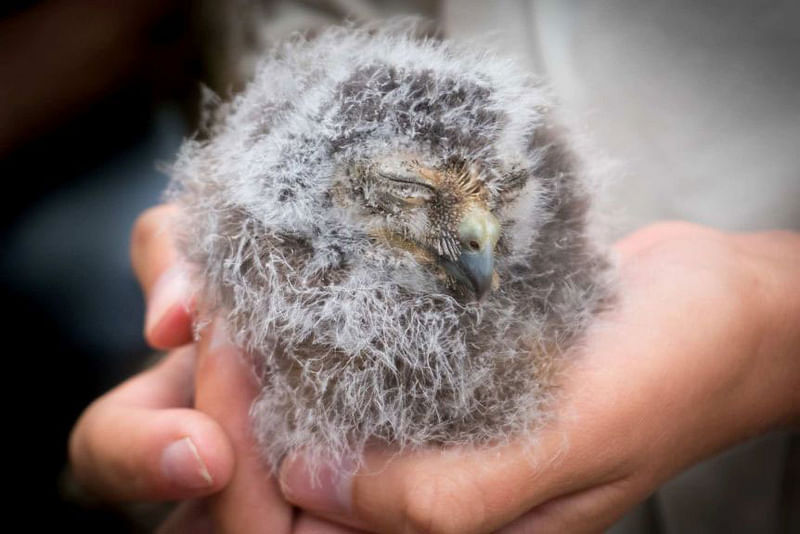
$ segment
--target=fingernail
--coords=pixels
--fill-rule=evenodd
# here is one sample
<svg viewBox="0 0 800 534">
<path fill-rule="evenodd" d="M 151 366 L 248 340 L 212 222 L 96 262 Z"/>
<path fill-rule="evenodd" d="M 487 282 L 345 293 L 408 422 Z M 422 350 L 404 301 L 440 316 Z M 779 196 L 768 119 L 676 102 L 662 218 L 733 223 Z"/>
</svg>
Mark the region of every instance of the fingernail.
<svg viewBox="0 0 800 534">
<path fill-rule="evenodd" d="M 145 329 L 148 333 L 153 331 L 175 307 L 179 305 L 188 308 L 188 301 L 190 297 L 190 286 L 188 276 L 183 265 L 177 264 L 163 273 L 153 286 L 148 301 L 145 322 Z"/>
<path fill-rule="evenodd" d="M 209 487 L 213 484 L 213 480 L 194 443 L 188 436 L 170 444 L 163 451 L 161 459 L 161 469 L 165 476 L 179 486 L 196 489 Z"/>
<path fill-rule="evenodd" d="M 337 515 L 345 515 L 350 513 L 353 469 L 348 465 L 335 466 L 326 464 L 318 467 L 314 474 L 301 455 L 292 455 L 283 462 L 279 478 L 281 489 L 287 500 L 305 509 Z"/>
</svg>

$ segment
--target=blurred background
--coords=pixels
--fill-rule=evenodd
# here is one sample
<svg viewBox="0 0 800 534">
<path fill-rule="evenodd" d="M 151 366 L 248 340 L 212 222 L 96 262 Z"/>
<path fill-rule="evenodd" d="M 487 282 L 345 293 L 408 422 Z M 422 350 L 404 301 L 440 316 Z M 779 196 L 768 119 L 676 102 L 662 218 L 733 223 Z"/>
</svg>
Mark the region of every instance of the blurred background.
<svg viewBox="0 0 800 534">
<path fill-rule="evenodd" d="M 30 527 L 57 524 L 90 532 L 127 532 L 129 523 L 113 510 L 76 504 L 64 498 L 67 433 L 82 409 L 97 396 L 142 365 L 148 352 L 142 338 L 143 301 L 128 264 L 128 234 L 137 212 L 157 202 L 166 178 L 156 170 L 156 161 L 169 161 L 186 132 L 201 70 L 185 2 L 146 0 L 111 2 L 80 0 L 9 0 L 0 6 L 0 173 L 6 188 L 2 198 L 0 264 L 2 301 L 6 303 L 6 386 L 7 417 L 6 446 L 10 451 L 14 501 L 23 499 L 41 512 L 25 516 Z"/>
<path fill-rule="evenodd" d="M 15 492 L 42 504 L 42 520 L 89 532 L 137 532 L 152 529 L 152 512 L 138 507 L 110 507 L 75 496 L 66 476 L 66 440 L 72 424 L 88 402 L 143 366 L 150 352 L 142 340 L 143 302 L 128 261 L 129 232 L 138 212 L 157 203 L 168 179 L 162 170 L 197 124 L 202 83 L 225 98 L 244 85 L 260 50 L 296 31 L 310 32 L 343 19 L 368 20 L 399 14 L 418 14 L 435 21 L 445 35 L 467 40 L 488 35 L 489 42 L 547 79 L 591 158 L 598 176 L 611 176 L 603 206 L 614 221 L 614 236 L 662 218 L 682 218 L 731 230 L 800 229 L 800 2 L 771 0 L 646 1 L 624 0 L 307 0 L 303 1 L 233 0 L 6 0 L 0 7 L 0 172 L 6 190 L 0 215 L 0 286 L 6 303 L 8 435 Z M 796 434 L 785 433 L 750 442 L 680 476 L 619 524 L 617 532 L 800 532 L 800 448 Z"/>
</svg>

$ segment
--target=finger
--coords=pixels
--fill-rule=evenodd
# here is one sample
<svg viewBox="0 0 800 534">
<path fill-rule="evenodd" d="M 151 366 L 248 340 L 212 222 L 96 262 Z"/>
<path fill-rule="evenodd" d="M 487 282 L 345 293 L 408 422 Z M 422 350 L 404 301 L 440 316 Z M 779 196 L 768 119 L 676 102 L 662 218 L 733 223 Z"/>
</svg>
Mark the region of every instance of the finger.
<svg viewBox="0 0 800 534">
<path fill-rule="evenodd" d="M 365 534 L 365 531 L 332 523 L 323 519 L 304 513 L 300 513 L 293 524 L 292 534 Z"/>
<path fill-rule="evenodd" d="M 185 266 L 178 258 L 171 226 L 173 220 L 177 213 L 177 207 L 170 205 L 161 205 L 146 211 L 135 222 L 131 240 L 131 256 L 133 268 L 145 294 L 147 305 L 145 321 L 145 337 L 151 346 L 161 349 L 174 348 L 192 340 L 191 322 L 192 294 Z"/>
<path fill-rule="evenodd" d="M 232 471 L 233 455 L 230 443 L 219 425 L 206 415 L 191 409 L 178 407 L 190 399 L 187 389 L 187 375 L 191 377 L 192 349 L 186 348 L 175 352 L 153 369 L 136 377 L 94 402 L 83 414 L 72 433 L 69 446 L 72 467 L 79 483 L 102 498 L 118 500 L 152 500 L 190 498 L 218 491 L 229 479 Z"/>
<path fill-rule="evenodd" d="M 191 500 L 179 504 L 158 528 L 155 534 L 214 534 L 213 526 L 206 502 L 203 500 Z"/>
<path fill-rule="evenodd" d="M 614 483 L 601 485 L 547 502 L 535 508 L 499 530 L 496 534 L 560 533 L 564 532 L 577 533 L 592 533 L 605 531 L 623 516 L 623 514 L 646 496 L 636 489 L 630 488 L 631 482 L 626 479 Z"/>
<path fill-rule="evenodd" d="M 238 349 L 228 342 L 227 335 L 221 321 L 215 321 L 202 334 L 198 346 L 198 365 L 196 375 L 196 407 L 218 420 L 230 437 L 235 451 L 236 463 L 233 477 L 224 490 L 210 499 L 209 505 L 214 522 L 221 532 L 234 532 L 244 534 L 251 532 L 290 532 L 292 519 L 292 509 L 283 499 L 274 480 L 259 454 L 250 430 L 249 407 L 259 390 L 250 367 Z"/>
<path fill-rule="evenodd" d="M 196 360 L 196 352 L 194 347 L 188 345 L 179 349 L 174 350 L 169 353 L 155 365 L 130 378 L 107 393 L 100 399 L 110 400 L 115 403 L 131 405 L 146 408 L 192 407 L 194 398 L 194 376 Z"/>
</svg>

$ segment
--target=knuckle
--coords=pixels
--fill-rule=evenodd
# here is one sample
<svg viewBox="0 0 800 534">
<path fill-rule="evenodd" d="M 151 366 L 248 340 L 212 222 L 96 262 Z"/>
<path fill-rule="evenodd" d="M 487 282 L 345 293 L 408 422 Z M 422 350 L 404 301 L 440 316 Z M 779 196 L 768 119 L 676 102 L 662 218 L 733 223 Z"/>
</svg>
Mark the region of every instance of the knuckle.
<svg viewBox="0 0 800 534">
<path fill-rule="evenodd" d="M 74 468 L 81 465 L 85 449 L 86 414 L 84 414 L 76 423 L 70 433 L 68 440 L 68 456 L 70 463 Z"/>
<path fill-rule="evenodd" d="M 101 397 L 88 406 L 80 416 L 71 430 L 68 443 L 68 456 L 72 462 L 77 462 L 83 459 L 86 454 L 91 452 L 91 446 L 93 442 L 93 438 L 96 433 L 96 419 L 97 405 L 103 397 Z"/>
<path fill-rule="evenodd" d="M 406 487 L 403 497 L 404 532 L 432 534 L 462 534 L 481 532 L 486 519 L 483 503 L 483 496 L 477 487 L 463 480 L 441 475 L 425 475 Z"/>
<path fill-rule="evenodd" d="M 80 484 L 90 488 L 93 484 L 98 463 L 97 444 L 98 427 L 97 422 L 97 409 L 96 402 L 87 408 L 76 423 L 70 434 L 68 442 L 68 456 L 73 475 Z"/>
</svg>

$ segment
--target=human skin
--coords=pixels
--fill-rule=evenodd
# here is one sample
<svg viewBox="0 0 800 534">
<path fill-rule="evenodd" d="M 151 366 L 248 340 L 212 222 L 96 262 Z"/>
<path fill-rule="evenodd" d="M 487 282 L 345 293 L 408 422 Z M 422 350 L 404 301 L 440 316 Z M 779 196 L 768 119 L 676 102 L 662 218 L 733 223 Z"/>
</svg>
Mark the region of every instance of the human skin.
<svg viewBox="0 0 800 534">
<path fill-rule="evenodd" d="M 119 401 L 119 388 L 93 403 L 75 427 L 70 445 L 75 472 L 87 487 L 127 499 L 190 498 L 213 494 L 191 517 L 208 516 L 222 532 L 337 532 L 335 523 L 374 532 L 592 532 L 604 529 L 676 473 L 726 447 L 776 428 L 798 423 L 800 412 L 800 236 L 791 233 L 729 234 L 686 223 L 661 223 L 636 232 L 615 245 L 619 266 L 619 297 L 613 308 L 597 319 L 564 370 L 553 422 L 536 433 L 535 440 L 479 450 L 427 450 L 396 455 L 383 449 L 368 452 L 364 466 L 353 478 L 336 476 L 342 470 L 326 469 L 317 485 L 311 484 L 300 453 L 283 463 L 278 482 L 271 478 L 254 452 L 245 414 L 256 389 L 246 364 L 218 325 L 205 330 L 195 348 L 180 349 L 194 354 L 195 404 L 163 419 L 183 431 L 169 435 L 190 437 L 213 480 L 203 488 L 181 491 L 155 468 L 168 441 L 156 423 L 159 412 L 175 409 L 168 403 L 154 403 L 143 385 L 138 400 L 152 416 L 127 425 L 131 407 Z M 134 232 L 132 259 L 148 299 L 147 340 L 161 349 L 190 342 L 190 297 L 166 227 L 173 207 L 159 207 L 142 216 Z M 191 383 L 192 370 L 173 374 L 175 382 Z M 133 492 L 128 478 L 132 473 L 145 473 Z M 131 380 L 144 384 L 151 370 Z M 293 517 L 288 502 L 304 511 Z M 126 443 L 125 455 L 115 446 Z"/>
</svg>

